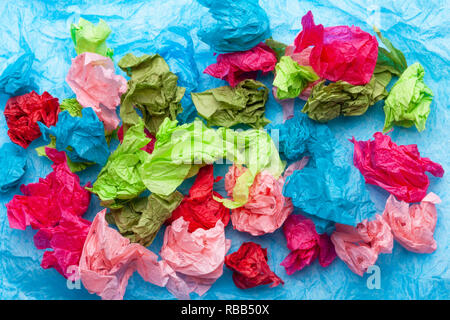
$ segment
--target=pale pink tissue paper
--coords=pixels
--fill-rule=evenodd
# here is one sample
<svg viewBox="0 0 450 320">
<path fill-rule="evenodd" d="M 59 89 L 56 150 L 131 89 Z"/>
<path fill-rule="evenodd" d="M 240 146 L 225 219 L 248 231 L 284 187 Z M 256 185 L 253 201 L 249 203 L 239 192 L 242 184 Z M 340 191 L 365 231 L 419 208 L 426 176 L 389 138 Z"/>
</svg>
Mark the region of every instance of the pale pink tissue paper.
<svg viewBox="0 0 450 320">
<path fill-rule="evenodd" d="M 432 192 L 424 197 L 420 204 L 414 204 L 410 206 L 408 202 L 399 201 L 392 195 L 388 198 L 383 216 L 390 226 L 395 239 L 404 247 L 410 251 L 418 253 L 429 253 L 433 252 L 438 248 L 433 236 L 437 220 L 436 204 L 441 202 L 440 198 Z"/>
<path fill-rule="evenodd" d="M 116 113 L 116 109 L 120 102 L 121 95 L 127 91 L 127 82 L 125 78 L 119 75 L 115 74 L 114 64 L 111 59 L 95 53 L 85 52 L 72 59 L 72 64 L 65 79 L 76 95 L 76 100 L 84 107 L 92 107 L 101 121 L 103 122 L 106 130 L 111 131 L 117 128 L 120 121 Z"/>
<path fill-rule="evenodd" d="M 180 299 L 189 299 L 188 288 L 185 282 L 177 276 L 167 263 L 163 261 L 157 261 L 157 255 L 139 244 L 132 243 L 115 230 L 109 227 L 105 219 L 106 208 L 98 213 L 92 224 L 85 242 L 79 266 L 81 280 L 85 288 L 91 293 L 95 293 L 105 300 L 118 300 L 123 299 L 128 281 L 132 274 L 137 270 L 144 280 L 159 286 L 165 287 L 176 297 Z"/>
<path fill-rule="evenodd" d="M 248 202 L 243 206 L 232 210 L 231 219 L 234 228 L 242 232 L 247 232 L 254 236 L 258 236 L 276 231 L 277 229 L 281 227 L 287 218 L 293 212 L 293 206 L 290 199 L 283 196 L 282 191 L 285 179 L 296 170 L 300 170 L 308 163 L 308 157 L 305 157 L 300 160 L 290 165 L 286 170 L 283 176 L 278 179 L 274 178 L 269 172 L 265 170 L 258 174 L 250 188 Z M 246 168 L 233 165 L 230 169 L 225 178 L 225 187 L 229 195 L 232 195 L 233 189 L 236 183 L 236 179 L 246 171 Z"/>
<path fill-rule="evenodd" d="M 201 296 L 206 293 L 215 281 L 222 275 L 225 256 L 231 245 L 231 240 L 225 238 L 224 226 L 221 220 L 218 220 L 214 228 L 206 230 L 200 228 L 191 233 L 188 230 L 189 223 L 180 217 L 167 227 L 165 232 L 163 244 L 160 254 L 162 258 L 176 273 L 181 278 L 186 282 L 189 288 L 189 292 L 194 292 Z"/>
<path fill-rule="evenodd" d="M 383 217 L 377 214 L 375 220 L 371 221 L 365 220 L 355 227 L 341 224 L 336 224 L 336 229 L 331 236 L 331 240 L 334 245 L 336 253 L 340 259 L 344 261 L 353 272 L 361 276 L 367 271 L 368 267 L 374 265 L 378 257 L 379 253 L 391 253 L 393 245 L 393 237 L 389 225 L 384 221 Z"/>
</svg>

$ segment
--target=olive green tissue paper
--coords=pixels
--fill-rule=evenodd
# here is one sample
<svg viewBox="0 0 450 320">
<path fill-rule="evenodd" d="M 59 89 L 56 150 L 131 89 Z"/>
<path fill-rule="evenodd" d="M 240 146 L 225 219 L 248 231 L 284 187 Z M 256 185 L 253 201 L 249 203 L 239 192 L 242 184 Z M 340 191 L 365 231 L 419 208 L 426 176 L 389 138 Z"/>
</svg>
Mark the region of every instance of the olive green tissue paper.
<svg viewBox="0 0 450 320">
<path fill-rule="evenodd" d="M 268 90 L 266 86 L 260 82 L 250 79 L 242 81 L 234 88 L 230 86 L 224 86 L 197 93 L 191 93 L 192 100 L 197 110 L 198 114 L 205 118 L 209 126 L 216 126 L 231 127 L 240 124 L 246 124 L 254 128 L 262 128 L 270 122 L 265 116 L 265 104 L 268 98 Z"/>
</svg>

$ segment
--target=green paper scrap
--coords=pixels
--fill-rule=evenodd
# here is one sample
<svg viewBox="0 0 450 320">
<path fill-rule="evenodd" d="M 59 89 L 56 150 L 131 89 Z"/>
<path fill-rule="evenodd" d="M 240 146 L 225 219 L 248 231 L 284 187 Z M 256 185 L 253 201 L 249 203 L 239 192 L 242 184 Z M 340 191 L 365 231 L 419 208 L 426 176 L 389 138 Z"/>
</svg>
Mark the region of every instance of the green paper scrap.
<svg viewBox="0 0 450 320">
<path fill-rule="evenodd" d="M 300 95 L 301 92 L 307 87 L 310 82 L 313 82 L 319 79 L 318 75 L 314 72 L 312 68 L 308 66 L 301 66 L 289 56 L 283 56 L 277 64 L 275 68 L 276 70 L 276 75 L 272 85 L 277 86 L 277 99 L 285 99 L 294 98 Z"/>
<path fill-rule="evenodd" d="M 268 90 L 266 86 L 260 82 L 249 79 L 241 82 L 234 88 L 228 86 L 224 86 L 198 93 L 191 93 L 192 100 L 197 110 L 198 114 L 205 118 L 209 126 L 216 126 L 231 127 L 240 124 L 246 124 L 254 128 L 261 128 L 271 122 L 265 116 L 265 104 L 268 98 Z"/>
<path fill-rule="evenodd" d="M 325 81 L 321 81 L 313 87 L 311 94 L 301 111 L 307 114 L 309 118 L 321 122 L 326 122 L 335 118 L 341 115 L 348 116 L 356 116 L 364 114 L 370 106 L 383 99 L 388 95 L 386 88 L 391 79 L 391 73 L 387 71 L 375 73 L 368 84 L 361 86 L 355 86 L 343 81 L 339 81 L 326 85 Z"/>
<path fill-rule="evenodd" d="M 147 198 L 139 197 L 132 200 L 120 209 L 113 209 L 107 217 L 109 222 L 115 224 L 118 228 L 121 234 L 132 242 L 138 243 L 144 246 L 149 246 L 153 241 L 164 222 L 170 217 L 172 213 L 179 205 L 184 197 L 180 192 L 176 191 L 166 197 L 152 194 Z"/>
<path fill-rule="evenodd" d="M 75 50 L 78 55 L 85 52 L 91 52 L 99 54 L 103 56 L 113 58 L 113 50 L 107 47 L 106 42 L 107 38 L 111 32 L 111 30 L 107 23 L 103 20 L 101 18 L 96 26 L 88 20 L 81 18 L 80 17 L 78 25 L 71 24 L 71 36 L 73 41 L 75 45 Z"/>
<path fill-rule="evenodd" d="M 403 53 L 392 45 L 392 43 L 386 38 L 382 36 L 378 28 L 374 26 L 374 30 L 377 34 L 382 43 L 386 46 L 387 49 L 380 47 L 378 49 L 378 56 L 376 65 L 374 73 L 379 73 L 384 71 L 388 71 L 394 75 L 399 76 L 405 71 L 408 66 L 407 65 L 406 59 Z"/>
<path fill-rule="evenodd" d="M 161 125 L 156 137 L 155 149 L 152 154 L 146 153 L 144 162 L 140 169 L 140 173 L 145 186 L 153 193 L 161 195 L 170 195 L 187 177 L 192 175 L 193 170 L 198 170 L 203 164 L 221 163 L 222 158 L 245 166 L 249 169 L 249 181 L 253 182 L 254 176 L 263 170 L 268 170 L 274 177 L 279 177 L 283 171 L 284 167 L 274 143 L 269 135 L 263 130 L 251 129 L 244 131 L 237 131 L 222 127 L 216 130 L 208 127 L 198 118 L 194 122 L 177 126 L 177 122 L 166 118 Z M 248 196 L 248 189 L 232 197 L 234 201 L 227 199 L 220 199 L 228 207 L 239 207 L 246 203 Z"/>
<path fill-rule="evenodd" d="M 128 201 L 136 197 L 143 192 L 146 188 L 139 173 L 139 169 L 142 164 L 143 160 L 148 153 L 141 149 L 151 141 L 144 132 L 144 124 L 141 118 L 139 123 L 129 128 L 124 136 L 124 140 L 110 156 L 107 163 L 100 172 L 92 188 L 86 188 L 96 194 L 101 200 L 101 205 L 107 207 L 115 209 L 121 208 Z"/>
<path fill-rule="evenodd" d="M 430 107 L 433 97 L 433 92 L 423 81 L 425 71 L 423 67 L 420 63 L 416 62 L 405 70 L 398 80 L 394 85 L 385 101 L 384 109 L 385 115 L 385 122 L 383 132 L 386 132 L 393 128 L 394 125 L 410 128 L 414 124 L 419 132 L 424 131 L 427 118 L 430 112 Z"/>
<path fill-rule="evenodd" d="M 61 102 L 60 107 L 61 112 L 67 110 L 72 117 L 82 117 L 82 112 L 80 111 L 84 108 L 77 102 L 76 98 L 68 98 L 70 99 L 65 99 Z"/>
<path fill-rule="evenodd" d="M 121 100 L 120 115 L 122 120 L 125 125 L 124 129 L 139 122 L 140 117 L 134 108 L 137 107 L 142 113 L 146 127 L 153 135 L 157 132 L 159 127 L 166 117 L 175 120 L 177 115 L 183 111 L 180 102 L 185 92 L 185 88 L 177 86 L 178 77 L 170 71 L 169 66 L 161 56 L 157 54 L 151 55 L 144 55 L 137 57 L 129 53 L 120 60 L 118 64 L 121 69 L 127 73 L 131 78 L 128 82 L 128 89 L 126 93 L 122 95 Z"/>
<path fill-rule="evenodd" d="M 271 48 L 276 53 L 277 61 L 280 61 L 281 57 L 283 57 L 285 54 L 285 50 L 287 46 L 286 44 L 282 43 L 272 39 L 273 38 L 268 38 L 270 39 L 265 40 L 265 44 Z"/>
</svg>

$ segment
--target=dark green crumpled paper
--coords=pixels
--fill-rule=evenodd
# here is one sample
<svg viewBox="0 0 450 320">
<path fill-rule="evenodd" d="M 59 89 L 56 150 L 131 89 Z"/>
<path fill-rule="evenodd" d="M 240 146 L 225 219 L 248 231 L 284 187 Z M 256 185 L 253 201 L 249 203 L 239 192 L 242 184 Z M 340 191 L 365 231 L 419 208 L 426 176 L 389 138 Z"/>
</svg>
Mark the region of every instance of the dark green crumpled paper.
<svg viewBox="0 0 450 320">
<path fill-rule="evenodd" d="M 265 39 L 265 44 L 271 48 L 276 53 L 277 61 L 280 61 L 281 57 L 285 56 L 285 52 L 287 45 L 281 42 L 275 40 L 271 38 L 270 38 L 266 40 Z"/>
<path fill-rule="evenodd" d="M 234 88 L 228 86 L 224 86 L 208 90 L 198 93 L 191 93 L 192 100 L 197 110 L 198 114 L 205 118 L 209 126 L 216 126 L 231 127 L 238 124 L 246 124 L 254 128 L 261 128 L 271 122 L 265 116 L 265 104 L 268 98 L 268 90 L 266 86 L 260 82 L 250 79 L 242 81 Z"/>
<path fill-rule="evenodd" d="M 167 196 L 160 196 L 152 193 L 148 198 L 141 197 L 133 199 L 123 207 L 119 209 L 113 209 L 107 217 L 108 222 L 115 224 L 118 228 L 121 234 L 127 238 L 132 242 L 138 243 L 144 246 L 149 246 L 153 241 L 164 222 L 171 216 L 172 212 L 176 209 L 184 197 L 180 192 L 176 191 Z"/>
<path fill-rule="evenodd" d="M 302 110 L 311 119 L 321 122 L 326 122 L 335 118 L 341 115 L 348 116 L 356 116 L 364 114 L 368 108 L 388 95 L 386 88 L 392 77 L 389 71 L 384 71 L 379 73 L 375 73 L 368 84 L 361 86 L 355 86 L 343 81 L 339 81 L 326 85 L 324 80 L 313 87 L 311 94 Z"/>
<path fill-rule="evenodd" d="M 107 47 L 106 42 L 107 38 L 111 32 L 111 30 L 107 23 L 103 20 L 101 18 L 96 26 L 89 21 L 80 17 L 78 25 L 72 24 L 70 30 L 72 39 L 75 45 L 75 50 L 78 55 L 85 52 L 91 52 L 99 54 L 108 57 L 113 58 L 113 50 Z"/>
<path fill-rule="evenodd" d="M 273 85 L 277 87 L 277 99 L 283 99 L 296 98 L 308 85 L 311 82 L 317 81 L 319 77 L 310 66 L 301 66 L 289 56 L 283 56 L 277 64 L 275 68 L 276 74 Z"/>
<path fill-rule="evenodd" d="M 387 49 L 378 46 L 378 56 L 376 65 L 374 73 L 381 73 L 379 72 L 389 71 L 392 75 L 399 76 L 405 71 L 408 66 L 407 65 L 406 59 L 403 53 L 392 45 L 392 43 L 386 38 L 382 36 L 378 28 L 374 27 L 374 30 L 377 34 L 382 43 L 386 46 Z"/>
<path fill-rule="evenodd" d="M 120 116 L 124 124 L 124 129 L 131 125 L 138 124 L 140 117 L 134 109 L 136 106 L 142 113 L 146 127 L 152 134 L 156 134 L 160 125 L 167 117 L 174 121 L 179 113 L 183 110 L 180 102 L 185 92 L 185 88 L 177 86 L 178 77 L 170 71 L 170 67 L 159 54 L 149 55 L 144 54 L 138 58 L 131 53 L 129 53 L 120 60 L 118 64 L 121 69 L 127 73 L 131 78 L 128 82 L 128 89 L 126 93 L 121 96 Z"/>
<path fill-rule="evenodd" d="M 107 207 L 116 209 L 123 207 L 124 203 L 136 197 L 146 189 L 138 169 L 141 166 L 147 152 L 141 149 L 149 143 L 151 139 L 147 138 L 144 129 L 144 124 L 141 118 L 139 123 L 129 128 L 124 136 L 124 140 L 110 156 L 106 165 L 102 168 L 92 188 L 86 188 L 96 194 L 101 200 L 101 205 Z"/>
<path fill-rule="evenodd" d="M 410 128 L 414 124 L 419 132 L 424 130 L 426 121 L 430 111 L 430 107 L 433 97 L 433 92 L 423 81 L 425 71 L 423 67 L 420 63 L 416 62 L 405 70 L 398 80 L 394 85 L 385 101 L 384 109 L 385 115 L 385 122 L 383 132 L 386 132 L 393 128 L 394 125 Z"/>
</svg>

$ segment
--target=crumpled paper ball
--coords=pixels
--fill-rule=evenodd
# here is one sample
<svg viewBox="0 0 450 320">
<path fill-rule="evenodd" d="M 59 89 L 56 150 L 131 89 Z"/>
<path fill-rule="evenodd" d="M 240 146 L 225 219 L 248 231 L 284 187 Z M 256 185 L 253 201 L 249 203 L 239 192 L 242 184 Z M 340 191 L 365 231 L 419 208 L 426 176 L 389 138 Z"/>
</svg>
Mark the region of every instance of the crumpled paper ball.
<svg viewBox="0 0 450 320">
<path fill-rule="evenodd" d="M 40 178 L 39 182 L 21 186 L 22 195 L 15 195 L 11 201 L 6 205 L 9 224 L 11 228 L 23 230 L 28 226 L 39 230 L 34 237 L 34 242 L 37 249 L 51 248 L 53 250 L 44 252 L 41 266 L 45 269 L 54 268 L 67 279 L 71 274 L 68 268 L 72 266 L 77 266 L 81 255 L 81 251 L 91 222 L 80 217 L 88 210 L 90 199 L 90 193 L 81 186 L 79 177 L 70 171 L 64 153 L 51 148 L 46 148 L 47 155 L 53 162 L 53 171 L 44 178 Z"/>
<path fill-rule="evenodd" d="M 84 108 L 82 111 L 82 117 L 74 117 L 70 115 L 69 111 L 62 111 L 58 117 L 58 121 L 55 126 L 48 127 L 42 123 L 38 123 L 43 136 L 44 143 L 51 143 L 51 136 L 55 138 L 56 142 L 55 146 L 58 151 L 65 151 L 72 162 L 80 162 L 97 163 L 104 167 L 109 157 L 109 149 L 106 140 L 104 126 L 97 116 L 92 108 Z"/>
<path fill-rule="evenodd" d="M 85 288 L 91 293 L 95 293 L 105 300 L 119 300 L 123 299 L 129 279 L 136 269 L 139 274 L 144 280 L 156 285 L 167 288 L 176 297 L 182 299 L 189 299 L 188 288 L 186 285 L 164 261 L 158 261 L 157 255 L 139 244 L 132 243 L 127 239 L 123 237 L 115 230 L 109 227 L 105 219 L 106 208 L 96 215 L 88 234 L 83 249 L 80 261 L 79 270 L 82 283 Z"/>
<path fill-rule="evenodd" d="M 383 217 L 390 226 L 395 239 L 405 248 L 410 251 L 418 253 L 429 253 L 434 252 L 437 248 L 437 244 L 433 237 L 434 232 L 437 220 L 437 213 L 435 205 L 441 202 L 440 198 L 435 194 L 431 192 L 425 196 L 419 204 L 414 204 L 410 205 L 403 201 L 398 201 L 392 194 L 388 199 L 383 213 Z"/>
<path fill-rule="evenodd" d="M 331 240 L 334 246 L 337 256 L 346 263 L 349 268 L 355 273 L 361 276 L 367 271 L 368 267 L 374 265 L 378 258 L 379 253 L 391 253 L 393 245 L 393 237 L 390 227 L 383 217 L 377 214 L 375 220 L 371 221 L 365 220 L 356 226 L 356 228 L 348 225 L 336 224 L 336 229 L 331 236 Z"/>
<path fill-rule="evenodd" d="M 354 85 L 363 85 L 367 83 L 371 80 L 377 60 L 378 54 L 378 41 L 375 37 L 355 26 L 337 26 L 324 28 L 321 24 L 315 25 L 311 11 L 309 11 L 302 19 L 303 30 L 297 36 L 294 42 L 296 54 L 313 45 L 309 60 L 311 66 L 320 77 L 332 81 L 342 80 Z"/>
<path fill-rule="evenodd" d="M 189 223 L 188 231 L 193 232 L 199 228 L 207 230 L 215 227 L 218 220 L 221 220 L 226 227 L 230 219 L 229 209 L 224 207 L 222 203 L 216 201 L 213 197 L 214 196 L 222 199 L 221 195 L 213 190 L 213 184 L 222 178 L 214 179 L 213 170 L 213 165 L 207 165 L 199 170 L 196 179 L 189 192 L 189 195 L 184 197 L 181 203 L 172 213 L 171 217 L 165 222 L 169 224 L 181 217 Z"/>
<path fill-rule="evenodd" d="M 287 257 L 282 261 L 281 265 L 285 267 L 287 275 L 291 275 L 309 265 L 318 257 L 319 262 L 322 267 L 326 267 L 332 263 L 336 256 L 336 255 L 333 245 L 330 240 L 329 236 L 325 233 L 319 235 L 317 232 L 313 221 L 298 214 L 290 215 L 283 226 L 283 231 L 287 241 L 287 248 L 291 251 Z"/>
<path fill-rule="evenodd" d="M 121 102 L 120 98 L 127 90 L 127 82 L 125 78 L 120 75 L 115 74 L 114 62 L 109 58 L 96 53 L 85 52 L 72 59 L 72 64 L 66 77 L 66 81 L 76 95 L 77 101 L 84 107 L 92 107 L 105 126 L 105 130 L 109 132 L 117 128 L 120 121 L 116 113 L 116 108 Z"/>
<path fill-rule="evenodd" d="M 215 227 L 210 229 L 206 230 L 200 228 L 191 233 L 188 229 L 190 223 L 180 217 L 167 227 L 165 232 L 163 245 L 159 254 L 177 274 L 181 278 L 189 285 L 189 292 L 194 292 L 201 296 L 206 293 L 215 281 L 222 275 L 225 256 L 231 245 L 231 240 L 225 238 L 224 226 L 221 220 L 217 221 Z"/>
<path fill-rule="evenodd" d="M 258 174 L 250 187 L 248 201 L 244 206 L 232 210 L 231 220 L 234 228 L 242 232 L 247 232 L 254 236 L 262 235 L 267 233 L 271 233 L 278 229 L 284 222 L 288 216 L 293 210 L 293 206 L 291 200 L 283 196 L 282 191 L 285 179 L 296 170 L 300 170 L 308 163 L 308 158 L 306 157 L 301 160 L 294 163 L 287 168 L 283 176 L 277 179 L 269 172 L 265 170 Z M 232 196 L 233 191 L 236 186 L 237 179 L 248 169 L 238 165 L 234 165 L 229 167 L 229 171 L 225 177 L 225 188 L 229 196 Z M 242 182 L 237 183 L 242 185 Z"/>
<path fill-rule="evenodd" d="M 198 33 L 199 38 L 204 42 L 210 45 L 213 50 L 220 53 L 229 52 L 245 51 L 250 49 L 271 36 L 270 23 L 267 14 L 259 5 L 258 0 L 199 0 L 199 3 L 208 8 L 211 18 L 207 16 L 204 20 Z"/>
<path fill-rule="evenodd" d="M 60 110 L 59 107 L 58 98 L 55 98 L 45 91 L 41 96 L 34 91 L 23 95 L 10 98 L 7 102 L 3 113 L 5 117 L 8 128 L 8 135 L 12 142 L 16 143 L 24 148 L 28 147 L 30 143 L 41 136 L 41 132 L 37 123 L 39 121 L 48 126 L 51 126 L 56 124 Z"/>
<path fill-rule="evenodd" d="M 400 200 L 408 202 L 419 202 L 425 197 L 429 184 L 429 179 L 425 172 L 429 172 L 436 177 L 442 177 L 444 173 L 444 169 L 441 165 L 430 160 L 429 158 L 421 157 L 417 145 L 398 145 L 391 141 L 390 137 L 379 132 L 374 133 L 374 140 L 362 141 L 358 141 L 353 137 L 351 141 L 354 145 L 353 163 L 359 170 L 367 183 L 379 186 L 395 196 Z"/>
<path fill-rule="evenodd" d="M 270 287 L 274 287 L 284 283 L 270 268 L 268 264 L 267 249 L 263 249 L 260 245 L 253 242 L 244 242 L 237 251 L 225 257 L 225 265 L 234 272 L 232 277 L 235 284 L 238 288 L 243 289 L 251 288 L 262 285 L 270 284 Z"/>
<path fill-rule="evenodd" d="M 263 43 L 259 43 L 258 45 L 246 51 L 236 52 L 221 54 L 217 55 L 217 62 L 208 66 L 203 72 L 216 78 L 225 80 L 233 87 L 243 80 L 248 79 L 256 79 L 259 70 L 264 74 L 274 70 L 277 60 L 275 52 L 270 47 Z"/>
<path fill-rule="evenodd" d="M 46 148 L 47 155 L 53 162 L 52 166 L 53 171 L 44 178 L 40 178 L 39 182 L 26 185 L 21 185 L 20 190 L 24 195 L 15 195 L 11 201 L 6 204 L 9 223 L 11 228 L 23 230 L 29 225 L 34 229 L 56 226 L 64 215 L 82 216 L 86 211 L 90 202 L 90 194 L 85 188 L 88 184 L 84 187 L 80 185 L 80 179 L 76 174 L 72 173 L 67 165 L 65 153 L 50 148 Z"/>
</svg>

